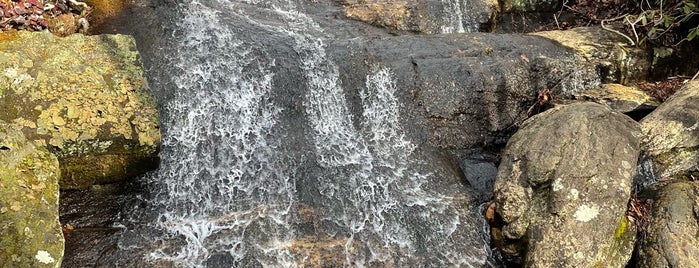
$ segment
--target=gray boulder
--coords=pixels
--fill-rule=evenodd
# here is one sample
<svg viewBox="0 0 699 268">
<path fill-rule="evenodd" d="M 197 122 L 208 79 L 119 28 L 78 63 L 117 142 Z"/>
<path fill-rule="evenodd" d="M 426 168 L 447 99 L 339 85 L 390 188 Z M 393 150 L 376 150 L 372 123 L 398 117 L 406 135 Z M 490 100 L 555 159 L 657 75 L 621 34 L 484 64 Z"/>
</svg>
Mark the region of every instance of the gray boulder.
<svg viewBox="0 0 699 268">
<path fill-rule="evenodd" d="M 641 128 L 643 132 L 642 146 L 645 154 L 653 159 L 653 167 L 655 175 L 659 177 L 668 177 L 682 174 L 699 169 L 699 80 L 687 84 L 654 111 L 641 121 Z"/>
<path fill-rule="evenodd" d="M 59 213 L 58 209 L 60 168 L 56 157 L 43 148 L 26 139 L 21 131 L 16 126 L 0 121 L 0 267 L 60 267 L 64 252 L 64 239 L 59 221 Z"/>
<path fill-rule="evenodd" d="M 653 200 L 651 219 L 646 234 L 640 241 L 638 247 L 637 267 L 699 267 L 699 234 L 699 217 L 696 213 L 699 209 L 699 185 L 695 182 L 681 182 L 662 183 L 654 186 L 643 193 L 643 197 L 649 197 Z"/>
<path fill-rule="evenodd" d="M 601 105 L 592 103 L 577 103 L 551 109 L 528 120 L 524 125 L 511 139 L 506 147 L 495 184 L 494 197 L 497 213 L 503 218 L 502 237 L 496 238 L 507 259 L 521 262 L 527 267 L 623 267 L 630 258 L 635 238 L 635 232 L 625 215 L 638 155 L 640 130 L 636 122 L 626 116 Z"/>
</svg>

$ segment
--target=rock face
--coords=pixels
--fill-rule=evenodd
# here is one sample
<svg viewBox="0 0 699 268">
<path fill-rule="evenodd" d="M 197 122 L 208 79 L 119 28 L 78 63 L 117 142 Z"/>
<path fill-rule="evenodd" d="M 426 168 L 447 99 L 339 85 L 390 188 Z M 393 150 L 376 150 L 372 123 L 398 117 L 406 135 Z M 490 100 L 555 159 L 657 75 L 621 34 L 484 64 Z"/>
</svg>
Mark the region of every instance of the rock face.
<svg viewBox="0 0 699 268">
<path fill-rule="evenodd" d="M 83 188 L 96 183 L 106 183 L 121 180 L 157 167 L 160 141 L 159 120 L 154 100 L 148 88 L 134 40 L 128 36 L 120 35 L 89 36 L 76 35 L 60 38 L 48 33 L 6 32 L 0 35 L 0 108 L 0 119 L 20 125 L 27 138 L 45 146 L 59 158 L 63 175 L 60 182 L 62 188 Z"/>
<path fill-rule="evenodd" d="M 605 105 L 614 110 L 622 113 L 644 111 L 652 110 L 657 107 L 660 103 L 659 101 L 645 92 L 635 87 L 631 87 L 618 84 L 604 84 L 602 88 L 598 89 L 593 89 L 574 94 L 575 99 L 590 101 Z"/>
<path fill-rule="evenodd" d="M 699 169 L 699 81 L 690 82 L 677 92 L 664 103 L 640 122 L 644 137 L 642 141 L 644 152 L 653 159 L 653 168 L 657 177 L 668 177 Z"/>
<path fill-rule="evenodd" d="M 451 0 L 447 1 L 431 0 L 401 0 L 397 1 L 391 0 L 343 0 L 345 15 L 351 18 L 366 22 L 376 26 L 392 29 L 432 34 L 439 33 L 474 32 L 489 30 L 492 26 L 499 10 L 498 2 L 491 0 Z"/>
<path fill-rule="evenodd" d="M 652 207 L 652 216 L 646 235 L 640 242 L 638 246 L 638 252 L 637 267 L 699 267 L 699 260 L 695 257 L 699 256 L 699 223 L 699 217 L 696 213 L 699 209 L 699 185 L 695 182 L 673 182 L 654 186 L 643 193 L 654 200 Z"/>
<path fill-rule="evenodd" d="M 32 142 L 27 140 L 17 126 L 0 121 L 0 234 L 0 267 L 60 267 L 64 251 L 64 240 L 58 218 L 58 205 L 59 191 L 58 182 L 60 175 L 58 159 L 41 146 L 37 146 Z"/>
<path fill-rule="evenodd" d="M 424 140 L 437 147 L 452 149 L 461 149 L 478 147 L 492 143 L 504 143 L 501 137 L 505 137 L 525 119 L 528 112 L 538 112 L 535 106 L 538 94 L 547 88 L 559 98 L 566 98 L 577 92 L 599 87 L 600 77 L 594 65 L 586 62 L 570 50 L 538 37 L 517 35 L 494 35 L 474 33 L 466 34 L 388 37 L 384 38 L 340 40 L 330 46 L 333 58 L 339 65 L 343 87 L 350 89 L 347 94 L 356 94 L 355 88 L 361 88 L 366 82 L 365 77 L 356 74 L 370 73 L 372 66 L 384 66 L 391 69 L 395 79 L 397 88 L 406 89 L 399 92 L 401 101 L 406 103 L 405 116 L 410 124 L 416 124 L 411 133 L 418 135 L 417 140 Z"/>
<path fill-rule="evenodd" d="M 607 31 L 600 27 L 581 27 L 563 31 L 556 30 L 532 33 L 532 35 L 544 37 L 555 41 L 576 51 L 576 53 L 595 65 L 602 71 L 603 82 L 610 83 L 615 83 L 628 84 L 635 81 L 644 80 L 651 67 L 649 58 L 644 50 L 630 46 L 627 40 L 617 34 Z"/>
<path fill-rule="evenodd" d="M 639 151 L 638 139 L 640 132 L 636 122 L 599 104 L 587 103 L 578 103 L 551 109 L 528 120 L 525 124 L 511 139 L 506 147 L 495 184 L 494 196 L 497 212 L 502 218 L 504 225 L 502 229 L 503 251 L 508 259 L 522 262 L 527 267 L 623 267 L 631 257 L 635 234 L 625 216 L 633 176 Z"/>
</svg>

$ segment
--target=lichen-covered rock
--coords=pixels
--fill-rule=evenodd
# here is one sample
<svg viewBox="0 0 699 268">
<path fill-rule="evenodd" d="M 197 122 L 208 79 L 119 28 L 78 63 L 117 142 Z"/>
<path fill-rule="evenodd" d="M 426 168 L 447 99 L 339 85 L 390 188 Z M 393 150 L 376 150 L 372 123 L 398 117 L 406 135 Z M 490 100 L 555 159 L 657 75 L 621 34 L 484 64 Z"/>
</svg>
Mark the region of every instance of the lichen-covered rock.
<svg viewBox="0 0 699 268">
<path fill-rule="evenodd" d="M 627 84 L 637 81 L 644 80 L 651 66 L 648 54 L 644 50 L 630 46 L 626 39 L 615 33 L 605 30 L 600 27 L 579 27 L 564 31 L 558 30 L 537 32 L 531 34 L 556 41 L 563 45 L 572 49 L 588 61 L 597 65 L 602 72 L 603 82 Z"/>
<path fill-rule="evenodd" d="M 543 12 L 554 11 L 561 5 L 560 1 L 556 0 L 502 0 L 502 6 L 503 12 Z"/>
<path fill-rule="evenodd" d="M 148 88 L 134 40 L 130 36 L 118 35 L 86 36 L 77 35 L 61 38 L 42 32 L 0 32 L 0 111 L 0 119 L 20 125 L 27 138 L 44 145 L 59 158 L 62 171 L 61 188 L 82 188 L 97 183 L 108 183 L 144 172 L 157 166 L 160 141 L 159 120 L 154 100 Z"/>
<path fill-rule="evenodd" d="M 699 208 L 699 184 L 695 182 L 681 182 L 662 183 L 649 188 L 641 196 L 653 199 L 651 220 L 645 235 L 640 241 L 638 247 L 637 267 L 699 267 L 699 228 L 699 216 L 697 212 Z"/>
<path fill-rule="evenodd" d="M 41 146 L 37 146 L 32 142 L 27 140 L 17 126 L 0 121 L 0 267 L 60 267 L 64 251 L 64 240 L 58 218 L 58 209 L 60 169 L 57 158 Z"/>
<path fill-rule="evenodd" d="M 592 89 L 582 92 L 574 94 L 575 99 L 589 101 L 605 105 L 614 110 L 622 113 L 651 110 L 656 108 L 661 103 L 656 99 L 645 92 L 635 87 L 626 86 L 618 84 L 604 84 L 602 88 L 596 89 Z"/>
<path fill-rule="evenodd" d="M 551 109 L 528 120 L 520 130 L 510 139 L 504 153 L 495 184 L 494 197 L 497 212 L 505 223 L 501 231 L 502 237 L 496 237 L 506 258 L 521 262 L 527 267 L 624 267 L 631 256 L 635 234 L 632 224 L 628 224 L 625 214 L 639 151 L 640 130 L 636 122 L 626 116 L 601 105 L 592 103 L 576 103 Z"/>
<path fill-rule="evenodd" d="M 444 1 L 437 0 L 343 0 L 344 14 L 351 18 L 366 22 L 373 25 L 392 29 L 434 34 L 435 33 L 476 32 L 490 29 L 499 11 L 498 1 L 489 0 Z"/>
<path fill-rule="evenodd" d="M 653 159 L 653 167 L 657 177 L 668 177 L 698 170 L 699 166 L 699 80 L 687 84 L 654 111 L 641 121 L 641 127 L 644 135 L 642 142 L 644 153 Z"/>
</svg>

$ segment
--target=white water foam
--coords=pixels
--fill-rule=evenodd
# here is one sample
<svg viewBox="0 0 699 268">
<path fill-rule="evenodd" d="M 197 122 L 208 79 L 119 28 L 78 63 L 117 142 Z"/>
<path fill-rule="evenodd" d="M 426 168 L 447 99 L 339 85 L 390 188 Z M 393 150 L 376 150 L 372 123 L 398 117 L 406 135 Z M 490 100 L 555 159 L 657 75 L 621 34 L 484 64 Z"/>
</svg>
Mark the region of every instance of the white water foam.
<svg viewBox="0 0 699 268">
<path fill-rule="evenodd" d="M 237 40 L 235 36 L 219 19 L 219 12 L 196 0 L 182 6 L 184 16 L 177 24 L 179 30 L 174 38 L 180 40 L 178 50 L 187 53 L 172 60 L 175 95 L 163 105 L 163 147 L 161 168 L 149 176 L 150 181 L 162 188 L 158 198 L 164 207 L 157 224 L 174 236 L 184 236 L 187 244 L 174 252 L 157 251 L 151 254 L 151 258 L 168 260 L 185 267 L 202 267 L 211 254 L 228 251 L 235 261 L 245 258 L 249 238 L 246 231 L 252 222 L 260 218 L 283 218 L 294 201 L 294 184 L 276 159 L 282 159 L 275 152 L 275 143 L 267 140 L 267 136 L 275 125 L 280 109 L 268 102 L 274 74 L 269 69 L 274 66 L 274 61 L 261 56 L 242 40 Z M 281 228 L 280 233 L 292 236 L 292 231 Z"/>
<path fill-rule="evenodd" d="M 169 260 L 181 267 L 204 267 L 208 259 L 216 254 L 227 253 L 236 263 L 246 258 L 254 251 L 259 264 L 269 267 L 295 267 L 299 261 L 288 250 L 296 235 L 289 218 L 290 208 L 297 204 L 292 168 L 278 159 L 285 159 L 275 149 L 279 144 L 269 138 L 281 111 L 269 99 L 274 88 L 272 84 L 274 60 L 264 52 L 252 49 L 253 45 L 239 39 L 221 19 L 220 11 L 197 1 L 182 6 L 184 16 L 178 24 L 180 30 L 174 38 L 181 40 L 179 50 L 188 54 L 173 60 L 176 94 L 164 106 L 163 164 L 150 178 L 153 183 L 164 188 L 157 198 L 165 208 L 157 224 L 172 235 L 185 237 L 186 245 L 175 250 L 160 250 L 151 254 L 151 258 Z M 464 228 L 476 229 L 462 218 L 454 198 L 426 189 L 425 185 L 435 174 L 425 174 L 416 169 L 422 161 L 414 155 L 415 147 L 402 132 L 396 86 L 390 67 L 374 66 L 366 76 L 365 88 L 360 89 L 361 117 L 353 118 L 339 79 L 339 68 L 329 59 L 323 39 L 323 30 L 308 16 L 295 10 L 291 3 L 282 8 L 269 5 L 271 10 L 284 19 L 284 24 L 270 25 L 248 18 L 250 23 L 292 37 L 307 84 L 304 106 L 314 157 L 325 172 L 317 175 L 318 185 L 306 185 L 302 187 L 317 187 L 328 212 L 319 216 L 338 225 L 340 239 L 346 239 L 346 266 L 368 266 L 384 263 L 409 266 L 424 263 L 465 266 L 482 265 L 489 251 L 472 250 L 476 245 L 462 245 Z M 358 251 L 350 249 L 356 240 L 367 250 Z M 269 4 L 264 1 L 246 0 L 246 4 Z M 218 5 L 234 5 L 235 2 L 219 0 Z M 227 10 L 225 15 L 246 16 Z M 464 248 L 483 254 L 462 253 Z"/>
<path fill-rule="evenodd" d="M 445 16 L 443 24 L 441 28 L 442 33 L 466 33 L 463 22 L 462 0 L 441 0 L 444 7 L 444 11 L 443 12 Z"/>
</svg>

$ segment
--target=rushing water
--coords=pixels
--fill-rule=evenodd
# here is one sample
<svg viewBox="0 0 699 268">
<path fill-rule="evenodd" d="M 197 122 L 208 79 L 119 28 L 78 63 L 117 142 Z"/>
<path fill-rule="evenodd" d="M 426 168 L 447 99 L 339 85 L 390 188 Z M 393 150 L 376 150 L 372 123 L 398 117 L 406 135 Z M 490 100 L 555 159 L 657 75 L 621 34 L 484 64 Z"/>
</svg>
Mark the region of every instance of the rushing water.
<svg viewBox="0 0 699 268">
<path fill-rule="evenodd" d="M 152 261 L 167 261 L 179 267 L 293 267 L 316 263 L 314 259 L 324 259 L 323 267 L 349 266 L 444 267 L 480 267 L 487 264 L 490 250 L 480 229 L 482 224 L 476 205 L 471 203 L 468 193 L 453 185 L 433 186 L 452 177 L 439 172 L 404 130 L 401 115 L 402 106 L 391 67 L 378 65 L 370 66 L 362 88 L 343 88 L 338 67 L 328 55 L 326 43 L 333 35 L 320 26 L 295 2 L 250 0 L 246 1 L 202 0 L 176 4 L 167 48 L 153 61 L 165 61 L 161 69 L 151 72 L 158 77 L 152 86 L 160 102 L 162 116 L 163 146 L 161 168 L 144 178 L 155 195 L 149 201 L 156 220 L 150 224 L 162 231 L 165 239 L 181 239 L 180 243 L 150 251 L 145 256 Z M 287 84 L 280 77 L 296 70 L 301 75 Z M 357 103 L 347 100 L 358 97 Z"/>
</svg>

